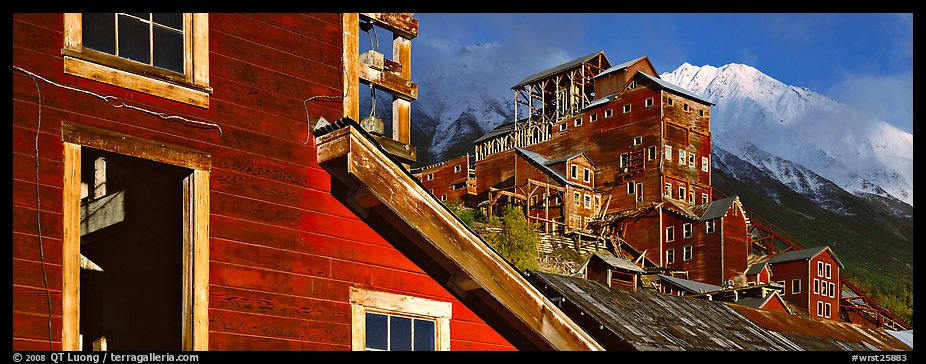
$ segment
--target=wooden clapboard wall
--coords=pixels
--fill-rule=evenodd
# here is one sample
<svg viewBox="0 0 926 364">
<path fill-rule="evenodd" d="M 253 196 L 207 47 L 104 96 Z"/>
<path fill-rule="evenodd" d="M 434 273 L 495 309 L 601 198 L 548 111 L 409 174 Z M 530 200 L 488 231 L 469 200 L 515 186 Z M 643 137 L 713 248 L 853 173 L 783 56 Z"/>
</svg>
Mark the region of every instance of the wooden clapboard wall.
<svg viewBox="0 0 926 364">
<path fill-rule="evenodd" d="M 63 171 L 61 125 L 65 121 L 207 153 L 211 156 L 209 230 L 209 350 L 349 350 L 351 343 L 349 287 L 359 287 L 452 302 L 451 350 L 513 350 L 509 343 L 331 195 L 331 176 L 316 164 L 314 142 L 308 138 L 304 100 L 319 95 L 341 96 L 342 43 L 341 14 L 209 14 L 209 80 L 212 90 L 207 108 L 190 105 L 63 74 L 63 14 L 13 14 L 13 65 L 64 85 L 118 98 L 128 104 L 156 112 L 219 124 L 223 134 L 209 127 L 193 127 L 124 108 L 114 108 L 98 98 L 38 81 L 42 98 L 38 182 L 45 267 L 51 299 L 52 348 L 61 348 L 62 206 Z M 13 350 L 48 350 L 49 344 L 47 321 L 49 315 L 43 279 L 36 215 L 35 143 L 38 109 L 36 88 L 28 74 L 12 71 L 12 271 Z M 308 114 L 334 120 L 343 115 L 342 101 L 334 99 L 317 99 L 307 103 Z"/>
</svg>

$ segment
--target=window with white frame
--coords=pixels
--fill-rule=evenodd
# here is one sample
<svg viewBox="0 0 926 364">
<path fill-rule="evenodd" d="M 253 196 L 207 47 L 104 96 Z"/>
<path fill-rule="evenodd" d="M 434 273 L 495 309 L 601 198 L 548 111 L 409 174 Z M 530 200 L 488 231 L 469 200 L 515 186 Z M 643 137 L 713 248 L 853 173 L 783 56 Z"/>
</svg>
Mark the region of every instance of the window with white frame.
<svg viewBox="0 0 926 364">
<path fill-rule="evenodd" d="M 619 157 L 619 167 L 624 167 L 629 165 L 629 154 L 627 153 L 621 153 Z"/>
<path fill-rule="evenodd" d="M 632 181 L 628 181 L 627 184 L 627 194 L 634 194 L 635 192 L 635 188 L 634 190 L 635 184 L 636 183 Z"/>
<path fill-rule="evenodd" d="M 666 262 L 667 264 L 671 264 L 675 262 L 674 251 L 674 249 L 667 249 L 666 252 Z"/>
<path fill-rule="evenodd" d="M 450 320 L 452 313 L 452 303 L 351 287 L 350 292 L 351 316 L 351 350 L 364 351 L 445 351 L 450 349 Z"/>
<path fill-rule="evenodd" d="M 701 203 L 704 204 L 708 203 L 709 201 L 709 199 L 708 194 L 704 193 L 702 193 L 701 196 Z"/>
<path fill-rule="evenodd" d="M 575 179 L 577 179 L 578 170 L 578 166 L 575 164 L 571 164 L 570 167 L 570 178 Z"/>
<path fill-rule="evenodd" d="M 447 196 L 446 194 L 442 194 L 441 197 L 441 201 L 445 201 L 447 200 Z"/>
<path fill-rule="evenodd" d="M 683 247 L 683 261 L 687 261 L 692 259 L 693 257 L 693 246 L 689 245 Z"/>
<path fill-rule="evenodd" d="M 705 230 L 706 233 L 714 233 L 716 230 L 716 220 L 710 220 L 705 222 L 706 229 Z"/>
<path fill-rule="evenodd" d="M 793 279 L 792 281 L 791 290 L 791 294 L 796 294 L 801 293 L 801 280 L 799 279 Z"/>
<path fill-rule="evenodd" d="M 684 201 L 684 200 L 686 196 L 686 187 L 682 186 L 679 186 L 678 191 L 678 199 Z"/>
<path fill-rule="evenodd" d="M 669 226 L 665 228 L 666 236 L 666 242 L 670 242 L 674 241 L 674 226 Z"/>
<path fill-rule="evenodd" d="M 575 119 L 574 120 L 574 126 L 576 126 L 577 127 L 582 125 L 582 118 L 577 118 Z"/>
<path fill-rule="evenodd" d="M 817 264 L 817 276 L 822 277 L 824 276 L 823 271 L 824 264 L 822 261 L 818 261 Z"/>
<path fill-rule="evenodd" d="M 821 301 L 817 301 L 817 316 L 822 317 L 823 317 L 824 303 Z"/>
<path fill-rule="evenodd" d="M 65 13 L 64 18 L 64 45 L 62 49 L 65 73 L 201 107 L 207 107 L 212 90 L 209 85 L 208 14 L 200 13 Z"/>
<path fill-rule="evenodd" d="M 595 204 L 595 208 L 597 209 L 601 207 L 601 197 L 600 195 L 596 195 L 594 196 Z"/>
<path fill-rule="evenodd" d="M 666 160 L 672 160 L 672 146 L 668 145 L 666 145 L 664 154 Z"/>
<path fill-rule="evenodd" d="M 688 200 L 688 202 L 693 204 L 694 202 L 695 196 L 695 192 L 693 188 L 689 191 Z"/>
<path fill-rule="evenodd" d="M 813 293 L 815 294 L 819 294 L 820 292 L 820 281 L 818 278 L 814 278 L 813 281 Z"/>
<path fill-rule="evenodd" d="M 667 197 L 671 197 L 671 183 L 667 183 L 669 182 L 665 183 L 665 188 L 664 195 Z"/>
<path fill-rule="evenodd" d="M 694 168 L 696 159 L 695 153 L 689 153 L 688 158 L 688 163 L 689 167 Z"/>
<path fill-rule="evenodd" d="M 605 118 L 609 118 L 613 116 L 613 111 L 612 109 L 608 109 L 604 111 L 604 116 Z"/>
<path fill-rule="evenodd" d="M 692 235 L 692 224 L 690 223 L 684 223 L 683 226 L 683 238 L 690 238 Z"/>
<path fill-rule="evenodd" d="M 832 281 L 828 283 L 829 287 L 829 297 L 834 298 L 835 296 L 836 288 L 835 290 L 835 285 Z"/>
<path fill-rule="evenodd" d="M 591 208 L 592 206 L 592 200 L 590 195 L 588 194 L 584 194 L 584 207 L 587 208 Z"/>
<path fill-rule="evenodd" d="M 453 173 L 457 173 L 461 171 L 461 165 L 455 165 L 453 171 L 455 172 Z"/>
<path fill-rule="evenodd" d="M 590 122 L 594 122 L 597 121 L 597 114 L 590 114 L 589 117 Z"/>
<path fill-rule="evenodd" d="M 702 117 L 706 114 L 705 113 L 704 109 L 699 109 L 698 112 L 699 116 Z"/>
<path fill-rule="evenodd" d="M 586 168 L 583 168 L 583 181 L 589 183 L 587 182 L 591 182 L 591 173 L 590 169 Z"/>
<path fill-rule="evenodd" d="M 636 202 L 643 202 L 643 184 L 642 182 L 636 184 Z"/>
<path fill-rule="evenodd" d="M 826 262 L 824 271 L 825 273 L 825 278 L 830 279 L 831 277 L 831 264 L 827 263 Z"/>
<path fill-rule="evenodd" d="M 654 102 L 654 100 L 651 96 L 650 98 L 645 99 L 644 103 L 645 107 L 648 107 L 653 106 Z"/>
<path fill-rule="evenodd" d="M 824 306 L 824 317 L 826 318 L 830 318 L 831 316 L 831 303 L 825 303 Z"/>
<path fill-rule="evenodd" d="M 564 123 L 560 124 L 560 131 L 564 131 L 567 130 L 568 124 L 566 122 L 562 122 Z"/>
<path fill-rule="evenodd" d="M 623 113 L 627 113 L 631 112 L 631 104 L 628 103 L 623 105 Z"/>
<path fill-rule="evenodd" d="M 579 192 L 574 192 L 574 204 L 575 206 L 579 206 L 580 204 L 581 196 Z"/>
<path fill-rule="evenodd" d="M 820 294 L 824 296 L 828 296 L 828 286 L 827 282 L 823 281 L 821 281 L 821 290 Z"/>
<path fill-rule="evenodd" d="M 683 108 L 683 110 L 687 112 L 688 111 L 690 110 L 689 105 L 688 103 L 684 103 Z"/>
<path fill-rule="evenodd" d="M 642 136 L 636 136 L 638 137 L 634 137 L 633 141 L 633 145 L 641 145 L 642 143 Z"/>
<path fill-rule="evenodd" d="M 666 99 L 666 105 L 669 106 L 673 106 L 674 104 L 674 100 L 672 98 L 668 97 Z"/>
<path fill-rule="evenodd" d="M 709 158 L 705 156 L 702 156 L 701 159 L 701 170 L 705 172 L 709 172 L 710 165 L 709 160 Z"/>
<path fill-rule="evenodd" d="M 657 158 L 656 154 L 656 146 L 651 146 L 649 147 L 648 148 L 648 160 L 654 160 Z"/>
<path fill-rule="evenodd" d="M 429 181 L 433 180 L 434 176 L 433 173 L 428 173 L 426 176 L 426 180 Z"/>
<path fill-rule="evenodd" d="M 686 151 L 682 149 L 680 149 L 679 152 L 679 156 L 678 163 L 682 165 L 685 165 L 686 163 Z"/>
</svg>

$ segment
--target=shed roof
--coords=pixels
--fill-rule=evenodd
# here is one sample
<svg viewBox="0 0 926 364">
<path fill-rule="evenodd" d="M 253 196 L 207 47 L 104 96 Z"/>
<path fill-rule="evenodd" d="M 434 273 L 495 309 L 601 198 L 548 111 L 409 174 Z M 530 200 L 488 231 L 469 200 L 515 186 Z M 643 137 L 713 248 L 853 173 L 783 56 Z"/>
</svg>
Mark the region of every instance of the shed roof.
<svg viewBox="0 0 926 364">
<path fill-rule="evenodd" d="M 608 254 L 605 254 L 598 252 L 591 254 L 585 264 L 586 265 L 590 262 L 593 257 L 596 257 L 604 262 L 613 268 L 636 273 L 643 273 L 647 272 L 635 264 L 628 260 L 616 257 Z"/>
<path fill-rule="evenodd" d="M 526 160 L 535 165 L 538 169 L 565 184 L 573 185 L 578 187 L 587 188 L 587 187 L 577 183 L 568 180 L 564 174 L 564 171 L 558 171 L 550 167 L 551 166 L 559 162 L 548 160 L 540 154 L 520 148 L 514 148 L 517 153 L 524 156 Z M 562 160 L 567 160 L 579 155 L 585 155 L 580 153 Z"/>
<path fill-rule="evenodd" d="M 718 291 L 723 289 L 722 287 L 718 286 L 671 276 L 659 274 L 658 276 L 663 280 L 668 282 L 691 293 L 702 293 Z"/>
<path fill-rule="evenodd" d="M 762 263 L 757 263 L 750 265 L 747 269 L 744 274 L 748 276 L 760 274 L 759 273 L 768 266 L 767 262 L 760 262 Z"/>
<path fill-rule="evenodd" d="M 791 261 L 802 260 L 808 260 L 817 256 L 825 251 L 829 251 L 829 252 L 837 263 L 842 267 L 845 267 L 829 246 L 824 246 L 822 247 L 814 247 L 787 251 L 779 254 L 772 258 L 767 262 L 770 264 L 774 264 Z"/>
<path fill-rule="evenodd" d="M 643 59 L 647 58 L 647 56 L 644 56 L 628 61 L 622 63 L 611 67 L 603 71 L 597 75 L 592 78 L 594 79 L 619 70 L 625 69 L 631 65 Z"/>
<path fill-rule="evenodd" d="M 497 126 L 488 132 L 478 138 L 471 143 L 476 144 L 485 140 L 491 139 L 497 136 L 502 135 L 509 133 L 513 131 L 515 126 L 515 122 L 506 122 L 508 123 L 503 123 Z M 526 118 L 518 121 L 526 121 Z"/>
<path fill-rule="evenodd" d="M 513 90 L 553 74 L 573 68 L 590 61 L 600 54 L 600 55 L 605 56 L 601 50 L 590 54 L 542 71 L 531 75 L 522 80 L 512 87 Z M 603 58 L 607 63 L 607 57 Z"/>
</svg>

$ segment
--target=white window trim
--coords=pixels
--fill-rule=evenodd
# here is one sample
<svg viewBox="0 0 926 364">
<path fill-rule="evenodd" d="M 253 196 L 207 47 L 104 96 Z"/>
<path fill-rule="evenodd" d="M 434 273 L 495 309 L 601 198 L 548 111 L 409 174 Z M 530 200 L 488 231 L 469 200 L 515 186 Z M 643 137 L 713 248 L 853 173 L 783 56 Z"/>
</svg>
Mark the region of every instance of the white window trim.
<svg viewBox="0 0 926 364">
<path fill-rule="evenodd" d="M 591 171 L 587 168 L 583 168 L 583 181 L 586 182 L 591 182 Z"/>
<path fill-rule="evenodd" d="M 575 179 L 577 179 L 578 173 L 578 166 L 574 164 L 571 164 L 570 167 L 570 178 Z"/>
<path fill-rule="evenodd" d="M 701 170 L 705 172 L 709 172 L 710 166 L 708 157 L 702 156 L 701 159 L 702 167 L 701 165 Z"/>
<path fill-rule="evenodd" d="M 565 122 L 560 125 L 560 131 L 564 131 L 567 130 L 568 126 L 568 123 Z"/>
<path fill-rule="evenodd" d="M 613 116 L 613 111 L 612 109 L 608 109 L 604 111 L 604 116 L 605 118 L 609 118 Z"/>
<path fill-rule="evenodd" d="M 583 199 L 583 206 L 586 208 L 591 208 L 591 204 L 592 200 L 590 195 L 588 194 L 584 194 Z"/>
<path fill-rule="evenodd" d="M 426 180 L 429 181 L 433 180 L 434 178 L 433 173 L 429 173 L 427 174 L 426 175 Z"/>
<path fill-rule="evenodd" d="M 666 227 L 665 232 L 666 242 L 672 242 L 675 240 L 674 227 L 675 226 L 670 226 Z M 670 230 L 671 232 L 671 237 L 670 234 Z"/>
<path fill-rule="evenodd" d="M 653 106 L 654 102 L 654 100 L 651 96 L 650 98 L 645 99 L 644 105 L 645 103 L 645 107 L 648 107 Z"/>
<path fill-rule="evenodd" d="M 671 161 L 673 153 L 672 152 L 672 146 L 668 145 L 666 145 L 665 148 L 665 159 Z"/>
<path fill-rule="evenodd" d="M 352 350 L 359 351 L 365 350 L 365 313 L 370 310 L 388 314 L 392 312 L 402 315 L 416 316 L 436 320 L 435 331 L 436 336 L 435 341 L 437 351 L 448 351 L 450 347 L 450 319 L 452 315 L 452 303 L 416 297 L 350 287 L 351 318 L 351 340 Z"/>
<path fill-rule="evenodd" d="M 656 153 L 656 146 L 654 145 L 649 147 L 648 148 L 648 156 L 647 160 L 652 161 L 650 160 L 654 160 L 657 158 Z"/>
<path fill-rule="evenodd" d="M 577 118 L 575 119 L 574 120 L 574 126 L 576 126 L 577 127 L 582 125 L 582 118 Z"/>
<path fill-rule="evenodd" d="M 211 91 L 209 83 L 208 13 L 184 13 L 185 27 L 190 27 L 184 31 L 184 56 L 185 70 L 183 74 L 187 85 L 155 78 L 132 71 L 128 71 L 106 64 L 84 59 L 82 37 L 82 13 L 64 13 L 64 44 L 62 49 L 65 73 L 132 90 L 199 107 L 208 108 Z"/>
<path fill-rule="evenodd" d="M 686 187 L 682 186 L 679 186 L 678 195 L 678 199 L 682 201 L 684 201 L 686 196 Z"/>
<path fill-rule="evenodd" d="M 643 202 L 643 183 L 641 182 L 636 184 L 636 186 L 635 191 L 637 196 L 636 198 L 636 202 Z"/>
<path fill-rule="evenodd" d="M 798 294 L 802 292 L 801 281 L 800 279 L 792 279 L 791 286 L 791 294 Z M 795 291 L 795 284 L 797 284 L 797 288 Z"/>
<path fill-rule="evenodd" d="M 679 149 L 679 164 L 684 165 L 687 163 L 686 160 L 686 151 L 683 149 Z"/>
<path fill-rule="evenodd" d="M 835 285 L 833 282 L 829 282 L 829 297 L 834 298 L 835 298 Z"/>
<path fill-rule="evenodd" d="M 708 197 L 709 196 L 705 193 L 702 193 L 701 195 L 702 199 L 702 203 L 707 203 L 709 202 Z"/>
<path fill-rule="evenodd" d="M 667 183 L 669 182 L 665 183 L 665 188 L 664 195 L 667 197 L 671 197 L 671 183 Z"/>
<path fill-rule="evenodd" d="M 818 278 L 814 278 L 813 283 L 814 281 L 813 293 L 815 294 L 819 294 L 820 292 L 820 281 Z"/>
<path fill-rule="evenodd" d="M 817 301 L 817 316 L 819 317 L 823 317 L 823 302 L 821 301 Z"/>
<path fill-rule="evenodd" d="M 705 233 L 712 233 L 716 231 L 716 220 L 710 220 L 705 222 Z"/>
<path fill-rule="evenodd" d="M 693 259 L 693 247 L 692 245 L 688 245 L 683 247 L 683 261 L 687 261 Z"/>
<path fill-rule="evenodd" d="M 692 224 L 690 223 L 684 223 L 683 226 L 683 238 L 690 238 L 692 235 Z"/>
<path fill-rule="evenodd" d="M 635 194 L 635 182 L 633 181 L 628 181 L 627 184 L 627 193 L 628 195 L 633 194 Z"/>
<path fill-rule="evenodd" d="M 666 264 L 673 264 L 675 261 L 675 255 L 674 248 L 671 248 L 666 250 Z M 670 258 L 671 256 L 671 260 Z"/>
<path fill-rule="evenodd" d="M 624 104 L 622 107 L 623 113 L 627 113 L 631 112 L 632 108 L 631 104 L 627 103 L 629 104 Z"/>
<path fill-rule="evenodd" d="M 453 171 L 454 169 L 454 173 L 457 173 L 461 171 L 461 166 L 459 165 L 455 165 Z"/>
<path fill-rule="evenodd" d="M 589 116 L 590 122 L 594 122 L 597 121 L 597 114 L 590 114 Z"/>
<path fill-rule="evenodd" d="M 830 318 L 832 313 L 831 304 L 829 303 L 824 303 L 825 307 L 824 312 L 824 317 L 826 318 Z"/>
<path fill-rule="evenodd" d="M 642 143 L 642 136 L 636 136 L 638 137 L 634 137 L 633 141 L 633 145 L 641 145 Z"/>
<path fill-rule="evenodd" d="M 666 100 L 667 107 L 668 106 L 672 106 L 674 105 L 674 101 L 671 97 L 667 97 Z"/>
<path fill-rule="evenodd" d="M 831 276 L 832 269 L 831 264 L 827 263 L 825 263 L 825 268 L 824 270 L 825 278 L 830 279 L 832 275 Z"/>
<path fill-rule="evenodd" d="M 822 261 L 818 261 L 817 268 L 817 276 L 819 277 L 823 277 L 823 265 L 824 263 Z"/>
</svg>

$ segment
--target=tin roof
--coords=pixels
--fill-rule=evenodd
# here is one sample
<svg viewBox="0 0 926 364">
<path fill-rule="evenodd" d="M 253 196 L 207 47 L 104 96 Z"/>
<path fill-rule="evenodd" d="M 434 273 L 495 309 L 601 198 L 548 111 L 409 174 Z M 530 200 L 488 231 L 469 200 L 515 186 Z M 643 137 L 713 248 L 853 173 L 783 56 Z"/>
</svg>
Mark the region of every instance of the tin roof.
<svg viewBox="0 0 926 364">
<path fill-rule="evenodd" d="M 533 271 L 528 271 L 527 275 L 530 282 L 552 301 L 559 302 L 560 308 L 575 320 L 606 349 L 715 351 L 769 351 L 836 350 L 858 351 L 879 350 L 912 350 L 909 346 L 883 330 L 805 316 L 756 309 L 739 305 L 658 293 L 646 290 L 612 290 L 599 283 L 580 278 Z"/>
<path fill-rule="evenodd" d="M 497 126 L 496 127 L 472 142 L 474 144 L 493 138 L 497 136 L 506 134 L 511 132 L 514 130 L 515 122 L 506 122 L 508 123 L 503 123 Z M 527 118 L 520 120 L 521 121 L 525 121 Z"/>
<path fill-rule="evenodd" d="M 568 180 L 564 174 L 564 171 L 557 171 L 549 166 L 559 163 L 557 160 L 551 161 L 539 154 L 520 148 L 514 148 L 516 152 L 524 156 L 529 161 L 536 165 L 537 168 L 565 184 L 586 188 L 586 187 Z M 563 161 L 570 159 L 578 154 L 565 158 Z"/>
<path fill-rule="evenodd" d="M 528 76 L 523 80 L 512 86 L 512 89 L 516 89 L 550 75 L 576 67 L 591 60 L 600 54 L 605 55 L 601 50 L 576 59 Z M 605 56 L 605 60 L 607 63 L 607 59 Z"/>
<path fill-rule="evenodd" d="M 755 275 L 759 274 L 763 269 L 767 267 L 767 262 L 760 262 L 762 263 L 757 263 L 750 265 L 747 269 L 744 274 L 748 276 Z"/>
<path fill-rule="evenodd" d="M 707 100 L 692 93 L 691 92 L 673 84 L 656 77 L 643 72 L 637 71 L 634 76 L 635 78 L 636 74 L 644 75 L 643 76 L 657 84 L 663 88 L 668 89 L 676 93 L 687 97 L 710 105 L 715 105 Z"/>
<path fill-rule="evenodd" d="M 658 276 L 663 280 L 668 282 L 691 293 L 702 293 L 718 291 L 722 290 L 724 288 L 718 286 L 699 282 L 666 275 L 659 274 Z"/>
<path fill-rule="evenodd" d="M 631 65 L 642 59 L 647 58 L 644 56 L 628 61 L 622 63 L 609 68 L 595 76 L 592 78 L 594 79 L 619 70 L 625 69 Z"/>
</svg>

